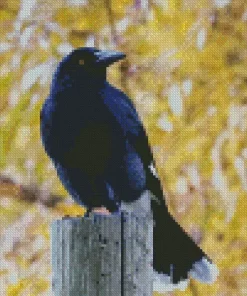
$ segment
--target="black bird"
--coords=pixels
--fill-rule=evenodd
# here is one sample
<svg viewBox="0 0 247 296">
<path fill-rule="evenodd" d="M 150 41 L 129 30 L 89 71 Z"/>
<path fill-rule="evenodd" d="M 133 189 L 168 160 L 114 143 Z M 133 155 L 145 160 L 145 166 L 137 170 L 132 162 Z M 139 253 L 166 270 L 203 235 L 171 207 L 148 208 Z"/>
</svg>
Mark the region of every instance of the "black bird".
<svg viewBox="0 0 247 296">
<path fill-rule="evenodd" d="M 187 286 L 189 275 L 203 282 L 210 283 L 215 281 L 218 273 L 217 268 L 208 257 L 193 241 L 174 220 L 170 214 L 164 200 L 162 186 L 155 170 L 155 164 L 145 130 L 132 102 L 124 93 L 107 82 L 106 77 L 106 70 L 109 65 L 125 57 L 123 53 L 108 51 L 102 51 L 95 48 L 77 48 L 61 60 L 56 70 L 52 81 L 50 93 L 41 110 L 41 137 L 46 152 L 53 162 L 61 181 L 68 192 L 77 203 L 87 207 L 89 212 L 97 207 L 105 207 L 111 212 L 118 212 L 125 204 L 127 209 L 137 202 L 141 203 L 150 202 L 154 221 L 154 232 L 153 236 L 154 252 L 153 264 L 154 268 L 154 290 L 160 291 L 177 289 L 183 289 Z"/>
</svg>

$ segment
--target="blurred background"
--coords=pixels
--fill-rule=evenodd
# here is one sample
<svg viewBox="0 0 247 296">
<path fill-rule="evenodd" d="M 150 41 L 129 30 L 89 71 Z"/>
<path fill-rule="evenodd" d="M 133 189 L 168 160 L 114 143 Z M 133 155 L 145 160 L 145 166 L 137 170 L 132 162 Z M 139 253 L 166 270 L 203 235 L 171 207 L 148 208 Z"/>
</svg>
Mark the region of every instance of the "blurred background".
<svg viewBox="0 0 247 296">
<path fill-rule="evenodd" d="M 58 1 L 36 0 L 0 0 L 0 296 L 52 296 L 51 281 L 50 236 L 49 227 L 52 221 L 66 215 L 83 215 L 85 210 L 73 202 L 56 177 L 56 173 L 41 144 L 39 130 L 39 114 L 42 104 L 48 93 L 53 71 L 60 59 L 74 48 L 82 46 L 94 46 L 103 49 L 113 49 L 125 52 L 127 57 L 124 61 L 112 66 L 108 71 L 108 80 L 129 95 L 136 107 L 147 130 L 169 209 L 175 218 L 220 268 L 220 277 L 214 285 L 204 285 L 192 280 L 186 292 L 177 291 L 161 295 L 215 296 L 247 295 L 247 104 L 247 2 L 243 0 L 62 0 Z"/>
</svg>

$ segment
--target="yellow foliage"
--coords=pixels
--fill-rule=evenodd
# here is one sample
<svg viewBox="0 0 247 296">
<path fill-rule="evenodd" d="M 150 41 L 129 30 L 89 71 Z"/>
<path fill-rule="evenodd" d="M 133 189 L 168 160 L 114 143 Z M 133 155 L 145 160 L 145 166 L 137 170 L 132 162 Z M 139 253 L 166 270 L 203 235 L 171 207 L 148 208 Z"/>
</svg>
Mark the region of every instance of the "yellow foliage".
<svg viewBox="0 0 247 296">
<path fill-rule="evenodd" d="M 59 203 L 58 205 L 57 203 L 55 210 L 60 214 L 63 216 L 69 215 L 70 216 L 78 216 L 76 215 L 83 216 L 85 214 L 86 210 L 85 208 L 77 204 L 67 205 L 69 204 L 63 203 Z"/>
<path fill-rule="evenodd" d="M 0 23 L 8 20 L 12 20 L 14 18 L 15 14 L 8 10 L 5 10 L 1 9 L 0 12 Z"/>
<path fill-rule="evenodd" d="M 12 284 L 8 286 L 7 295 L 8 296 L 17 296 L 21 295 L 20 293 L 24 290 L 26 286 L 30 285 L 30 281 L 27 279 L 23 279 L 21 280 L 16 284 Z"/>
<path fill-rule="evenodd" d="M 133 4 L 133 1 L 131 0 L 112 0 L 110 3 L 111 8 L 113 12 L 115 15 L 123 17 L 126 11 L 126 9 L 128 6 Z M 102 1 L 104 2 L 102 4 L 107 2 Z"/>
<path fill-rule="evenodd" d="M 19 281 L 17 284 L 13 284 L 9 285 L 7 292 L 7 296 L 18 296 L 25 295 L 21 293 L 24 293 L 26 289 L 26 291 L 31 290 L 30 294 L 28 291 L 28 295 L 33 296 L 43 292 L 47 290 L 49 286 L 49 283 L 45 280 L 37 278 L 33 279 L 35 278 L 29 279 L 31 278 L 25 278 L 20 280 Z"/>
</svg>

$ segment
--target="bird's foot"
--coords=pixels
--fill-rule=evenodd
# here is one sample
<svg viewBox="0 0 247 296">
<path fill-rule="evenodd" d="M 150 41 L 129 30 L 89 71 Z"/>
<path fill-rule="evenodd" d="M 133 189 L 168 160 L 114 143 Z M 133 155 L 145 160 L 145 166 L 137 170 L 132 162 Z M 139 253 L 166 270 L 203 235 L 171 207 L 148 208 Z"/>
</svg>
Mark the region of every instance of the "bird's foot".
<svg viewBox="0 0 247 296">
<path fill-rule="evenodd" d="M 105 215 L 110 215 L 111 213 L 107 208 L 103 207 L 97 207 L 92 209 L 92 213 L 100 214 Z"/>
</svg>

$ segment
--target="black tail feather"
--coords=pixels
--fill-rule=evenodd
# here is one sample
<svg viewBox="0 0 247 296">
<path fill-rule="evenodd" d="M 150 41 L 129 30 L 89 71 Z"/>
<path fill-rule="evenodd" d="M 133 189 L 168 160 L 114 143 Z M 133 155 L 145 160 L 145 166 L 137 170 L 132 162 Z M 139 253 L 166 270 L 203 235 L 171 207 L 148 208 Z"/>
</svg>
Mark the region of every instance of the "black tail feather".
<svg viewBox="0 0 247 296">
<path fill-rule="evenodd" d="M 151 200 L 151 204 L 154 220 L 153 240 L 154 248 L 154 256 L 153 260 L 154 270 L 159 273 L 168 274 L 171 278 L 173 283 L 177 283 L 181 280 L 188 278 L 188 274 L 191 269 L 193 264 L 205 257 L 210 261 L 207 256 L 195 243 L 171 216 L 165 203 L 161 184 L 158 178 L 157 178 L 151 174 L 148 178 L 148 188 L 156 198 Z"/>
</svg>

